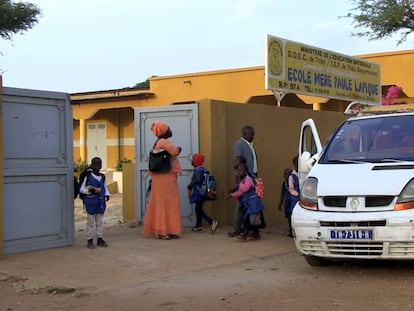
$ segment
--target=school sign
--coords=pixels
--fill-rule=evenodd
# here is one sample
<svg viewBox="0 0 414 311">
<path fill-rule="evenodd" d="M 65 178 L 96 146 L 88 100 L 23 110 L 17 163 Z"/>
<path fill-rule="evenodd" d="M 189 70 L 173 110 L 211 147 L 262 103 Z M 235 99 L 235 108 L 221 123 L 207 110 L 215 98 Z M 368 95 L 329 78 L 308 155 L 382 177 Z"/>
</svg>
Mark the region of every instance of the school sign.
<svg viewBox="0 0 414 311">
<path fill-rule="evenodd" d="M 307 45 L 268 35 L 266 36 L 266 54 L 265 89 L 287 93 L 294 93 L 352 101 L 357 101 L 369 104 L 373 104 L 377 105 L 381 103 L 381 69 L 379 64 L 372 62 Z"/>
</svg>

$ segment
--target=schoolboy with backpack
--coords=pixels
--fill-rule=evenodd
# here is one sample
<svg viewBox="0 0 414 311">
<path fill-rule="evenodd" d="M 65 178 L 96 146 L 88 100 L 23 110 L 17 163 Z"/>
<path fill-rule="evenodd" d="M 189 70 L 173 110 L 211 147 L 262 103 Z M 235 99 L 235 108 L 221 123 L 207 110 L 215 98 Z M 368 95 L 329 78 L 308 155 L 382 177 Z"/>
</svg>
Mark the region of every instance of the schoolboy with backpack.
<svg viewBox="0 0 414 311">
<path fill-rule="evenodd" d="M 87 248 L 94 248 L 93 239 L 95 227 L 96 228 L 97 246 L 106 247 L 109 245 L 103 240 L 103 217 L 106 207 L 106 202 L 111 197 L 105 182 L 105 175 L 99 172 L 102 167 L 102 160 L 98 157 L 96 157 L 91 160 L 91 165 L 86 170 L 81 173 L 79 184 L 79 196 L 82 200 L 87 214 Z"/>
<path fill-rule="evenodd" d="M 218 221 L 213 219 L 204 211 L 203 206 L 204 202 L 208 200 L 212 200 L 216 199 L 217 193 L 216 184 L 214 176 L 203 166 L 205 158 L 203 154 L 198 153 L 193 155 L 192 164 L 194 168 L 191 180 L 187 188 L 189 192 L 189 197 L 190 203 L 195 204 L 196 222 L 195 226 L 192 229 L 192 231 L 197 232 L 203 231 L 201 224 L 203 219 L 208 222 L 211 227 L 211 232 L 215 233 L 218 225 Z"/>
</svg>

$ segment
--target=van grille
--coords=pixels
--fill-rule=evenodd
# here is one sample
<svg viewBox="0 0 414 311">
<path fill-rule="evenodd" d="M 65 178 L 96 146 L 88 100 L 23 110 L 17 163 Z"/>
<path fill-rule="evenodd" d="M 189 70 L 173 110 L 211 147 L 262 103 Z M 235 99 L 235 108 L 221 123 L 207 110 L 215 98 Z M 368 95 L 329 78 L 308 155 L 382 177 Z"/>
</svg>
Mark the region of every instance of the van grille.
<svg viewBox="0 0 414 311">
<path fill-rule="evenodd" d="M 377 256 L 382 255 L 383 251 L 383 242 L 328 242 L 326 243 L 330 253 L 334 255 L 355 256 Z"/>
<path fill-rule="evenodd" d="M 368 207 L 373 207 L 386 206 L 390 205 L 394 198 L 394 196 L 367 196 L 365 199 L 365 206 Z"/>
<path fill-rule="evenodd" d="M 393 243 L 389 243 L 389 254 L 392 256 L 414 256 L 414 242 L 397 242 Z"/>
<path fill-rule="evenodd" d="M 324 205 L 330 207 L 346 207 L 346 203 L 347 197 L 345 196 L 326 196 L 328 197 L 324 197 Z"/>
<path fill-rule="evenodd" d="M 365 197 L 365 206 L 366 208 L 377 207 L 386 207 L 390 205 L 394 199 L 396 197 L 392 196 L 369 196 Z M 348 197 L 346 196 L 325 196 L 327 197 L 323 197 L 323 202 L 326 207 L 345 208 L 346 206 L 347 201 Z"/>
<path fill-rule="evenodd" d="M 306 253 L 317 255 L 317 254 L 322 255 L 326 254 L 320 241 L 301 241 L 300 246 L 301 249 Z"/>
<path fill-rule="evenodd" d="M 333 221 L 320 221 L 320 226 L 323 227 L 385 227 L 386 225 L 386 221 L 384 220 L 378 220 L 376 221 L 367 221 L 353 222 Z"/>
<path fill-rule="evenodd" d="M 330 255 L 339 257 L 343 256 L 355 258 L 362 257 L 366 258 L 371 256 L 374 257 L 383 256 L 400 258 L 410 257 L 411 260 L 414 255 L 414 242 L 357 242 L 335 241 L 334 242 L 328 241 L 325 242 L 312 240 L 312 241 L 300 241 L 300 247 L 303 252 L 310 255 L 320 255 L 318 256 Z"/>
</svg>

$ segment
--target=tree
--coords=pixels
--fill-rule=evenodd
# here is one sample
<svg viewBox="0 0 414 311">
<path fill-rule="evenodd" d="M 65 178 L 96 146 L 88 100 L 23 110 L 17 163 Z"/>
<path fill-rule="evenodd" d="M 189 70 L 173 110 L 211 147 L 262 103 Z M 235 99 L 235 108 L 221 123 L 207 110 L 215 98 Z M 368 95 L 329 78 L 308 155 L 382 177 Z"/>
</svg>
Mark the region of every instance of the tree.
<svg viewBox="0 0 414 311">
<path fill-rule="evenodd" d="M 38 18 L 41 14 L 40 8 L 33 4 L 29 3 L 25 3 L 21 2 L 15 3 L 9 0 L 0 0 L 0 35 L 3 39 L 8 40 L 12 40 L 12 36 L 15 34 L 19 34 L 30 29 L 38 22 Z"/>
<path fill-rule="evenodd" d="M 148 89 L 150 88 L 150 84 L 148 79 L 142 82 L 136 83 L 134 86 L 134 88 Z"/>
<path fill-rule="evenodd" d="M 369 40 L 379 40 L 390 36 L 396 33 L 400 35 L 400 39 L 397 41 L 397 45 L 405 41 L 409 34 L 414 31 L 414 11 L 413 13 L 414 0 L 351 0 L 356 6 L 350 10 L 358 13 L 348 13 L 345 17 L 350 17 L 354 19 L 355 28 L 368 28 L 369 30 L 352 34 L 360 37 L 365 36 L 369 37 Z"/>
</svg>

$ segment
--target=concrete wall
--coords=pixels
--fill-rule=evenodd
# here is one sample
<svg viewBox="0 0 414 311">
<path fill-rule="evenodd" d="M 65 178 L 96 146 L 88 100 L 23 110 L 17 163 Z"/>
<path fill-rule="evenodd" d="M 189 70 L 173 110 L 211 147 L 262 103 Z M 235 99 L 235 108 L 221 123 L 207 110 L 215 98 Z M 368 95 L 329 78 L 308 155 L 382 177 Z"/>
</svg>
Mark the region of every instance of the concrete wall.
<svg viewBox="0 0 414 311">
<path fill-rule="evenodd" d="M 287 167 L 292 167 L 292 157 L 298 153 L 298 142 L 301 123 L 308 118 L 313 117 L 318 125 L 322 141 L 326 139 L 334 128 L 338 126 L 345 118 L 343 114 L 323 111 L 314 111 L 303 109 L 262 105 L 240 105 L 228 103 L 217 104 L 213 102 L 210 106 L 211 116 L 211 127 L 207 124 L 200 124 L 202 135 L 207 131 L 212 133 L 208 142 L 209 146 L 204 151 L 205 137 L 200 138 L 200 151 L 207 154 L 211 171 L 215 174 L 220 186 L 220 192 L 233 188 L 235 179 L 232 167 L 233 160 L 232 153 L 233 144 L 241 135 L 241 128 L 247 124 L 252 125 L 255 129 L 254 145 L 258 156 L 259 164 L 259 175 L 264 178 L 266 187 L 266 194 L 263 200 L 266 207 L 266 219 L 269 224 L 285 222 L 284 214 L 277 210 L 280 197 L 280 189 L 283 178 L 283 170 Z M 212 204 L 212 213 L 229 224 L 233 224 L 236 204 L 235 200 L 226 201 L 222 197 Z M 201 104 L 201 113 L 208 108 L 208 100 Z"/>
<path fill-rule="evenodd" d="M 217 99 L 241 103 L 246 102 L 251 96 L 264 95 L 272 95 L 271 91 L 264 88 L 264 66 L 258 66 L 256 67 L 250 67 L 227 70 L 220 70 L 204 72 L 156 77 L 151 77 L 150 80 L 151 91 L 155 93 L 156 97 L 152 101 L 157 103 L 188 102 L 196 99 L 207 98 Z"/>
<path fill-rule="evenodd" d="M 133 118 L 123 111 L 119 115 L 122 124 L 127 123 L 127 127 L 117 125 L 119 121 L 118 114 L 120 110 L 138 107 L 163 106 L 175 103 L 193 102 L 205 98 L 241 103 L 250 102 L 273 105 L 275 101 L 271 91 L 264 89 L 264 66 L 251 67 L 182 74 L 149 78 L 151 88 L 147 90 L 127 89 L 101 91 L 75 94 L 71 95 L 74 120 L 98 121 L 108 121 L 108 155 L 107 162 L 108 168 L 113 168 L 116 164 L 117 160 L 126 157 L 132 159 L 133 147 L 130 143 L 135 134 L 129 129 L 133 122 Z M 405 94 L 412 97 L 414 93 L 414 85 L 411 81 L 411 74 L 414 70 L 414 50 L 358 55 L 363 59 L 380 63 L 382 72 L 381 82 L 382 86 L 395 84 L 402 87 Z M 349 102 L 338 100 L 302 95 L 295 96 L 290 94 L 283 99 L 281 106 L 288 107 L 304 108 L 304 106 L 318 110 L 342 112 Z M 80 141 L 87 139 L 86 135 L 82 137 L 79 128 L 79 121 L 74 121 L 74 160 L 85 157 L 79 147 Z M 119 144 L 113 140 L 119 131 Z M 145 96 L 141 92 L 148 92 Z"/>
<path fill-rule="evenodd" d="M 233 188 L 235 180 L 234 172 L 232 168 L 233 159 L 232 154 L 233 144 L 241 137 L 241 128 L 245 125 L 252 125 L 255 129 L 256 135 L 254 141 L 254 145 L 258 155 L 259 165 L 259 175 L 265 179 L 266 193 L 264 199 L 266 219 L 269 224 L 275 224 L 285 222 L 284 213 L 278 211 L 283 170 L 287 167 L 292 167 L 292 157 L 298 153 L 298 142 L 301 123 L 311 117 L 315 119 L 323 142 L 329 135 L 346 117 L 340 113 L 264 105 L 246 104 L 224 102 L 204 99 L 199 102 L 199 140 L 200 152 L 206 155 L 205 164 L 216 177 L 218 184 L 218 190 L 220 194 Z M 221 194 L 216 201 L 206 202 L 205 207 L 206 211 L 219 220 L 223 224 L 231 225 L 234 221 L 236 203 L 235 199 L 225 200 Z M 127 189 L 124 186 L 124 212 L 129 216 L 124 220 L 128 221 L 135 218 L 133 202 L 129 197 L 134 195 L 132 186 Z M 126 173 L 131 179 L 124 181 L 124 185 L 134 185 L 133 174 Z"/>
<path fill-rule="evenodd" d="M 405 50 L 401 51 L 394 51 L 390 52 L 367 54 L 359 56 L 368 61 L 376 62 L 381 64 L 381 85 L 393 85 L 395 84 L 403 88 L 403 92 L 410 97 L 414 97 L 414 85 L 411 81 L 411 77 L 414 70 L 414 50 Z"/>
<path fill-rule="evenodd" d="M 123 200 L 122 204 L 123 210 L 123 218 L 124 222 L 128 222 L 135 219 L 135 206 L 134 208 L 135 200 L 135 163 L 127 163 L 123 165 L 123 194 L 122 198 Z"/>
</svg>

